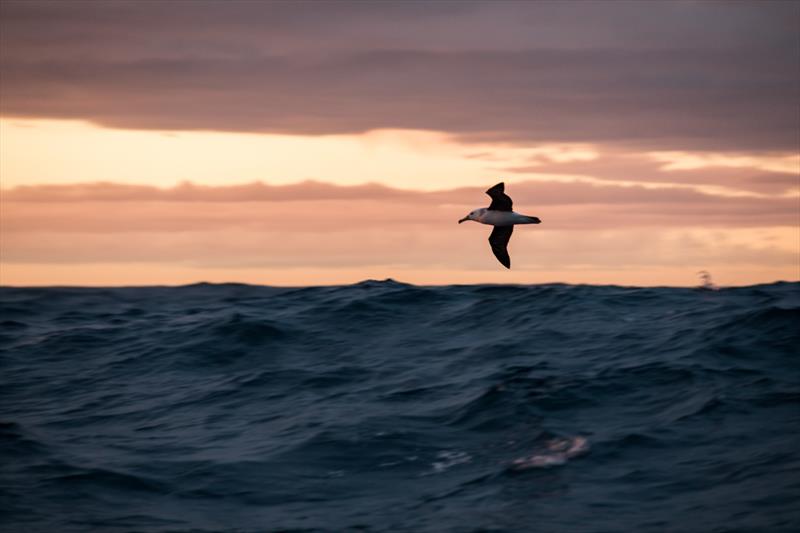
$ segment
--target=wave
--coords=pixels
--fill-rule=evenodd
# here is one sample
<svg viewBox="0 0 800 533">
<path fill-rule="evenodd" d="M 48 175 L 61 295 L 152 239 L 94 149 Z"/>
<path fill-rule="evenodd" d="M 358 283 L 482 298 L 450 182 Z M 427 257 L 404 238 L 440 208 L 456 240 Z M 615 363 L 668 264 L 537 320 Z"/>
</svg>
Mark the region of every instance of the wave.
<svg viewBox="0 0 800 533">
<path fill-rule="evenodd" d="M 791 531 L 800 519 L 791 497 L 798 488 L 790 473 L 800 465 L 797 442 L 797 360 L 800 343 L 800 283 L 782 283 L 711 291 L 579 285 L 418 287 L 391 280 L 370 280 L 349 286 L 284 288 L 206 283 L 180 287 L 0 289 L 0 450 L 0 497 L 8 503 L 5 523 L 12 530 L 262 531 L 421 531 L 524 530 L 521 524 L 538 524 L 549 531 L 704 531 L 716 528 Z M 587 513 L 608 512 L 594 527 Z"/>
</svg>

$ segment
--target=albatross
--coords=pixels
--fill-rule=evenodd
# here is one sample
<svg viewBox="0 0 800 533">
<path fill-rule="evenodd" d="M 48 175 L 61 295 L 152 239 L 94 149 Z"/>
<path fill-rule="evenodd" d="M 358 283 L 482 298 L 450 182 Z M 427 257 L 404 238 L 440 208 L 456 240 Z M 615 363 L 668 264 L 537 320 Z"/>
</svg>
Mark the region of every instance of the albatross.
<svg viewBox="0 0 800 533">
<path fill-rule="evenodd" d="M 514 225 L 521 224 L 538 224 L 542 221 L 537 217 L 523 215 L 512 211 L 512 199 L 504 193 L 504 182 L 500 182 L 486 191 L 492 200 L 489 207 L 476 209 L 457 222 L 461 223 L 470 220 L 494 226 L 493 230 L 488 240 L 495 256 L 503 266 L 510 269 L 510 257 L 507 250 L 507 246 L 514 229 Z"/>
</svg>

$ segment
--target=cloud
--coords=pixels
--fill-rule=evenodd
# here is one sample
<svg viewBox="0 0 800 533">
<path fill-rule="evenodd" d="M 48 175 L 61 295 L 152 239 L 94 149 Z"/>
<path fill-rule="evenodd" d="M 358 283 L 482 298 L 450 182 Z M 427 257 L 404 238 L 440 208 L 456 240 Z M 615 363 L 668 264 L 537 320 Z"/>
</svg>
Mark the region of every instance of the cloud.
<svg viewBox="0 0 800 533">
<path fill-rule="evenodd" d="M 518 143 L 563 142 L 617 142 L 660 150 L 795 150 L 800 138 L 796 96 L 800 83 L 796 67 L 800 52 L 795 34 L 800 8 L 795 4 L 662 3 L 645 7 L 633 2 L 581 4 L 578 18 L 575 6 L 550 3 L 335 3 L 304 6 L 296 3 L 196 2 L 191 10 L 179 3 L 3 2 L 0 60 L 2 68 L 0 113 L 11 116 L 87 119 L 106 126 L 147 129 L 251 131 L 317 135 L 361 132 L 380 128 L 441 130 L 468 140 L 506 140 Z"/>
<path fill-rule="evenodd" d="M 800 187 L 800 157 L 791 153 L 765 153 L 757 154 L 732 152 L 727 154 L 697 151 L 693 153 L 676 152 L 662 153 L 635 152 L 611 148 L 600 150 L 594 159 L 585 161 L 574 159 L 569 161 L 551 162 L 535 159 L 526 164 L 498 168 L 499 171 L 516 174 L 523 178 L 533 175 L 570 176 L 580 176 L 595 180 L 618 182 L 655 183 L 692 186 L 714 186 L 726 188 L 729 192 L 746 191 L 770 194 L 779 194 Z"/>
<path fill-rule="evenodd" d="M 213 279 L 302 285 L 311 282 L 355 281 L 366 276 L 391 276 L 423 283 L 473 282 L 490 280 L 496 266 L 487 244 L 488 226 L 455 223 L 466 212 L 489 201 L 480 187 L 431 192 L 405 191 L 371 185 L 340 187 L 308 182 L 289 186 L 246 185 L 242 186 L 199 187 L 188 183 L 171 189 L 107 184 L 21 187 L 0 193 L 2 283 L 100 283 L 145 283 Z M 515 271 L 497 282 L 565 281 L 658 284 L 695 282 L 694 273 L 701 268 L 726 275 L 719 282 L 749 283 L 796 277 L 798 250 L 798 198 L 722 197 L 687 189 L 555 182 L 524 182 L 508 184 L 517 210 L 542 217 L 544 224 L 517 228 L 510 246 Z"/>
<path fill-rule="evenodd" d="M 703 154 L 680 152 L 653 152 L 646 155 L 658 162 L 663 164 L 660 169 L 665 171 L 690 170 L 712 168 L 747 168 L 778 173 L 784 173 L 796 175 L 800 174 L 800 154 L 776 156 L 756 156 L 716 154 Z"/>
<path fill-rule="evenodd" d="M 109 182 L 68 184 L 64 185 L 41 185 L 21 186 L 3 191 L 3 200 L 15 202 L 124 202 L 137 201 L 194 202 L 305 201 L 324 200 L 397 199 L 411 196 L 415 193 L 391 188 L 377 184 L 368 184 L 352 186 L 341 186 L 309 180 L 298 184 L 282 185 L 268 185 L 261 182 L 239 185 L 215 186 L 199 185 L 186 181 L 177 186 L 169 188 L 159 188 L 154 186 L 122 184 Z"/>
<path fill-rule="evenodd" d="M 339 186 L 305 182 L 293 185 L 273 186 L 257 183 L 238 186 L 199 186 L 187 183 L 171 188 L 122 185 L 106 183 L 44 186 L 25 186 L 3 191 L 0 197 L 3 207 L 0 217 L 5 232 L 46 231 L 52 232 L 73 231 L 95 233 L 149 231 L 157 232 L 215 230 L 226 228 L 242 228 L 261 231 L 276 229 L 286 233 L 312 231 L 321 233 L 362 228 L 395 228 L 405 226 L 448 227 L 468 210 L 488 203 L 483 188 L 462 188 L 445 191 L 426 192 L 394 189 L 377 185 Z M 792 226 L 798 222 L 798 197 L 723 197 L 682 188 L 648 188 L 640 186 L 599 185 L 580 182 L 522 182 L 507 185 L 517 211 L 538 215 L 554 229 L 599 229 L 603 228 L 672 226 L 687 227 L 702 225 L 741 227 L 764 226 Z"/>
</svg>

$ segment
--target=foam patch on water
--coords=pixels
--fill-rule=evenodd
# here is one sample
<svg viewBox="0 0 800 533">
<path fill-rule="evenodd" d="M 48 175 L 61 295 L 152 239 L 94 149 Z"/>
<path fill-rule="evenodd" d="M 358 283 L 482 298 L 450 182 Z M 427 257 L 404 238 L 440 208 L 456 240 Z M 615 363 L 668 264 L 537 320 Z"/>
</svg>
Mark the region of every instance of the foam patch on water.
<svg viewBox="0 0 800 533">
<path fill-rule="evenodd" d="M 432 463 L 432 467 L 436 473 L 440 473 L 454 466 L 470 462 L 472 458 L 469 454 L 459 451 L 442 451 L 437 454 L 437 458 L 439 460 Z"/>
<path fill-rule="evenodd" d="M 575 437 L 559 438 L 548 440 L 545 445 L 545 449 L 540 453 L 525 457 L 516 459 L 511 463 L 510 468 L 513 470 L 525 470 L 535 468 L 545 468 L 563 465 L 570 459 L 584 455 L 589 451 L 590 447 L 587 438 L 580 436 Z"/>
</svg>

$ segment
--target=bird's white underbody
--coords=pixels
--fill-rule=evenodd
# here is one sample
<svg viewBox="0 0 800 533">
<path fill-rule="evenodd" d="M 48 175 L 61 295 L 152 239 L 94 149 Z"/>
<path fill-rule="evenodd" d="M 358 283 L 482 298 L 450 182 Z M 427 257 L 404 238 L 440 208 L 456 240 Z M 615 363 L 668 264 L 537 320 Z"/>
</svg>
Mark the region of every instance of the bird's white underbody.
<svg viewBox="0 0 800 533">
<path fill-rule="evenodd" d="M 484 224 L 496 226 L 508 226 L 520 224 L 534 224 L 539 223 L 539 218 L 532 217 L 514 212 L 490 210 L 486 208 L 480 208 L 475 210 L 459 221 L 459 223 L 466 221 L 475 221 Z"/>
</svg>

